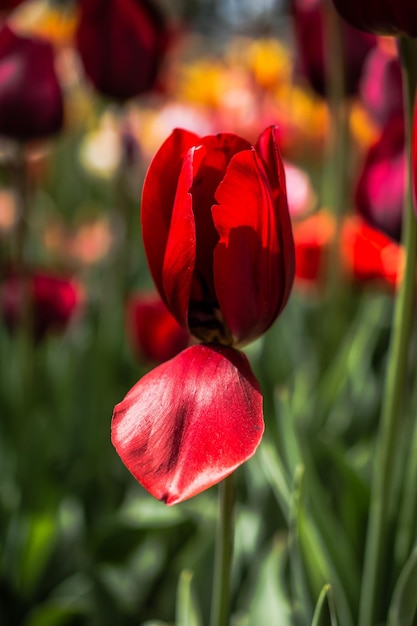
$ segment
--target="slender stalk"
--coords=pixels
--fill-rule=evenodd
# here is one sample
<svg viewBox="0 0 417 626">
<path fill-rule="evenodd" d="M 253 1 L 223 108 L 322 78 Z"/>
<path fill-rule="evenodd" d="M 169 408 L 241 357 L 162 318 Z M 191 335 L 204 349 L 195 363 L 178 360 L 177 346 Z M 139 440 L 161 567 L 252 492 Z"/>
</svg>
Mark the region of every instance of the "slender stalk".
<svg viewBox="0 0 417 626">
<path fill-rule="evenodd" d="M 407 189 L 404 206 L 403 237 L 406 258 L 404 274 L 395 305 L 387 370 L 374 465 L 368 528 L 366 542 L 363 578 L 359 617 L 359 626 L 375 626 L 381 618 L 380 612 L 384 605 L 383 601 L 387 579 L 388 567 L 384 559 L 387 555 L 389 543 L 388 538 L 391 522 L 393 495 L 394 472 L 399 435 L 403 421 L 403 397 L 407 375 L 408 351 L 414 311 L 415 293 L 415 272 L 417 256 L 417 224 L 413 209 L 411 178 L 411 134 L 412 114 L 416 80 L 413 70 L 412 55 L 416 56 L 416 42 L 410 39 L 402 38 L 398 42 L 403 66 L 405 103 L 407 166 Z"/>
<path fill-rule="evenodd" d="M 324 206 L 329 208 L 334 219 L 335 226 L 327 261 L 328 286 L 326 299 L 331 319 L 328 326 L 328 341 L 331 346 L 338 345 L 345 333 L 345 326 L 347 321 L 347 311 L 346 302 L 349 295 L 345 281 L 341 279 L 341 240 L 344 218 L 350 203 L 349 193 L 350 188 L 348 177 L 351 154 L 351 142 L 349 122 L 349 102 L 346 96 L 346 77 L 341 20 L 330 0 L 323 3 L 324 19 L 324 38 L 326 66 L 326 85 L 329 114 L 329 133 L 325 166 L 323 170 L 324 176 Z"/>
<path fill-rule="evenodd" d="M 24 150 L 24 146 L 19 144 L 16 149 L 16 157 L 13 165 L 14 183 L 14 187 L 18 197 L 19 213 L 19 220 L 16 231 L 16 242 L 15 261 L 17 269 L 23 274 L 26 262 L 27 231 L 28 229 L 27 219 L 28 221 L 28 184 L 26 172 L 26 166 Z"/>
<path fill-rule="evenodd" d="M 219 502 L 220 514 L 218 524 L 215 559 L 214 570 L 210 626 L 227 626 L 229 622 L 230 600 L 230 579 L 233 548 L 234 522 L 233 510 L 234 508 L 234 490 L 233 473 L 219 484 Z"/>
</svg>

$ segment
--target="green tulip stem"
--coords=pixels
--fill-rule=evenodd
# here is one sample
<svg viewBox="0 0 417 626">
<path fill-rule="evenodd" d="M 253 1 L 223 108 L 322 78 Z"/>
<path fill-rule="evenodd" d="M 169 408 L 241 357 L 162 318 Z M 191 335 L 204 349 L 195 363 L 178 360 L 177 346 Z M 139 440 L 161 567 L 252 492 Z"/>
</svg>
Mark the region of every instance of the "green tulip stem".
<svg viewBox="0 0 417 626">
<path fill-rule="evenodd" d="M 210 626 L 227 626 L 229 623 L 230 601 L 230 578 L 233 548 L 234 526 L 234 480 L 232 474 L 219 484 L 219 516 L 216 543 L 211 610 Z"/>
<path fill-rule="evenodd" d="M 413 107 L 416 79 L 413 69 L 413 57 L 417 60 L 417 41 L 399 37 L 399 47 L 403 70 L 406 135 L 407 167 L 407 182 L 404 206 L 403 229 L 403 242 L 405 249 L 405 266 L 404 273 L 395 304 L 389 351 L 385 386 L 382 400 L 381 417 L 376 446 L 368 526 L 366 541 L 364 567 L 359 616 L 359 626 L 374 626 L 382 620 L 380 613 L 385 603 L 385 585 L 391 568 L 389 532 L 392 524 L 393 506 L 393 487 L 396 463 L 400 462 L 400 457 L 396 455 L 403 419 L 403 407 L 409 348 L 414 313 L 417 249 L 417 224 L 413 208 L 411 152 L 411 140 Z"/>
<path fill-rule="evenodd" d="M 23 274 L 25 270 L 26 258 L 26 250 L 28 230 L 28 183 L 27 179 L 24 146 L 20 143 L 16 149 L 15 159 L 13 165 L 14 188 L 17 196 L 19 211 L 19 219 L 16 230 L 16 244 L 15 259 L 17 270 Z"/>
<path fill-rule="evenodd" d="M 323 4 L 324 16 L 324 43 L 326 52 L 325 57 L 327 61 L 326 73 L 327 97 L 330 124 L 325 163 L 323 169 L 324 177 L 323 196 L 324 206 L 330 209 L 333 216 L 335 227 L 328 255 L 326 269 L 328 273 L 327 306 L 332 318 L 329 324 L 328 343 L 333 345 L 341 341 L 346 329 L 346 299 L 348 295 L 345 282 L 341 278 L 341 237 L 344 218 L 350 203 L 348 173 L 351 148 L 350 125 L 350 108 L 346 92 L 343 41 L 341 29 L 341 21 L 332 3 L 328 0 Z"/>
</svg>

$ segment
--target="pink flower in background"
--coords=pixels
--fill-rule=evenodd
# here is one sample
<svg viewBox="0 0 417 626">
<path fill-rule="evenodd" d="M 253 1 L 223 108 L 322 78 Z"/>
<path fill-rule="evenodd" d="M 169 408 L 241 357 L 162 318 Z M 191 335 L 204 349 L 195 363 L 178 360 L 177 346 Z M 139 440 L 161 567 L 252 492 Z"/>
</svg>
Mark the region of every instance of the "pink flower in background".
<svg viewBox="0 0 417 626">
<path fill-rule="evenodd" d="M 54 52 L 51 44 L 46 41 L 36 38 L 24 37 L 15 33 L 7 26 L 3 26 L 0 30 L 0 134 L 20 141 L 44 138 L 56 133 L 61 129 L 63 122 L 63 99 L 60 85 L 54 68 Z"/>
<path fill-rule="evenodd" d="M 380 126 L 384 126 L 392 117 L 396 116 L 403 115 L 403 96 L 401 67 L 399 59 L 395 50 L 389 49 L 386 43 L 382 43 L 374 48 L 369 54 L 364 66 L 364 69 L 360 86 L 360 94 L 364 105 L 372 117 Z"/>
<path fill-rule="evenodd" d="M 357 184 L 355 196 L 355 202 L 358 212 L 372 225 L 396 240 L 400 240 L 405 189 L 406 158 L 405 153 L 404 122 L 402 115 L 390 119 L 377 142 L 371 146 L 366 156 Z"/>
<path fill-rule="evenodd" d="M 275 320 L 288 300 L 294 276 L 294 247 L 286 193 L 284 168 L 277 144 L 277 130 L 271 127 L 264 131 L 254 146 L 236 135 L 226 133 L 202 138 L 185 130 L 175 130 L 156 153 L 145 178 L 142 200 L 142 232 L 150 270 L 163 300 L 180 325 L 202 343 L 189 348 L 145 375 L 115 408 L 112 423 L 112 440 L 121 459 L 137 480 L 157 498 L 171 504 L 190 498 L 223 479 L 255 453 L 264 429 L 260 388 L 245 355 L 235 348 L 260 336 Z"/>
</svg>

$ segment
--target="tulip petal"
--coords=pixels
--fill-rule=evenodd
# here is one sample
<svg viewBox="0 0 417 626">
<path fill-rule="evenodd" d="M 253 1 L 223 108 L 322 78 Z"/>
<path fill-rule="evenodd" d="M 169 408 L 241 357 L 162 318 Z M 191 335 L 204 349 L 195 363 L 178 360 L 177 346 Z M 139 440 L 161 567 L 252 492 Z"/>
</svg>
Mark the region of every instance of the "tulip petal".
<svg viewBox="0 0 417 626">
<path fill-rule="evenodd" d="M 277 223 L 278 237 L 286 270 L 285 275 L 286 279 L 281 303 L 280 312 L 288 300 L 292 288 L 295 270 L 295 252 L 291 220 L 287 202 L 285 170 L 278 146 L 279 132 L 277 127 L 271 126 L 261 134 L 255 147 L 256 151 L 261 157 L 264 163 L 274 197 L 274 203 L 277 216 L 276 225 Z"/>
<path fill-rule="evenodd" d="M 115 407 L 112 423 L 112 441 L 123 462 L 134 476 L 152 495 L 168 504 L 174 504 L 194 496 L 223 479 L 254 454 L 263 434 L 262 399 L 261 392 L 245 355 L 233 349 L 221 346 L 195 345 L 148 373 L 131 389 L 122 402 Z"/>
<path fill-rule="evenodd" d="M 149 266 L 152 276 L 161 295 L 166 302 L 163 285 L 163 265 L 170 227 L 172 213 L 177 189 L 178 179 L 186 153 L 192 146 L 200 143 L 199 137 L 193 133 L 177 128 L 167 139 L 156 154 L 150 165 L 144 182 L 142 195 L 141 216 L 143 239 Z"/>
<path fill-rule="evenodd" d="M 288 282 L 292 282 L 292 274 L 288 277 L 287 272 L 292 272 L 293 258 L 285 259 L 283 245 L 279 237 L 280 230 L 273 200 L 273 195 L 262 160 L 253 149 L 238 154 L 232 159 L 225 176 L 216 193 L 216 199 L 220 205 L 213 206 L 213 220 L 221 238 L 214 252 L 214 265 L 216 294 L 227 325 L 230 329 L 238 344 L 254 339 L 265 331 L 275 320 L 283 305 L 283 297 L 287 298 Z M 291 229 L 288 233 L 292 240 Z"/>
<path fill-rule="evenodd" d="M 184 159 L 182 168 L 178 178 L 176 195 L 172 212 L 170 226 L 166 244 L 162 277 L 162 292 L 169 309 L 184 328 L 188 328 L 188 312 L 192 282 L 195 267 L 196 255 L 196 228 L 193 210 L 193 199 L 190 191 L 197 172 L 205 154 L 205 147 L 191 148 L 187 153 Z"/>
</svg>

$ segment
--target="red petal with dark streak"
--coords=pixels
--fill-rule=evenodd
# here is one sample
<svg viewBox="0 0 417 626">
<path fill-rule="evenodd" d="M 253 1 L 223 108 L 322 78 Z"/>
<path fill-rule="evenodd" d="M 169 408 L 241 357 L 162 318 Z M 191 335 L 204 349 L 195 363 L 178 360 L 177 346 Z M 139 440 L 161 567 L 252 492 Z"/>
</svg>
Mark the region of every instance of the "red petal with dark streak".
<svg viewBox="0 0 417 626">
<path fill-rule="evenodd" d="M 199 493 L 222 480 L 254 454 L 263 434 L 262 398 L 259 386 L 243 353 L 223 346 L 195 345 L 148 373 L 131 389 L 122 402 L 115 407 L 112 424 L 112 441 L 123 462 L 135 477 L 152 495 L 168 504 L 178 503 Z"/>
</svg>

